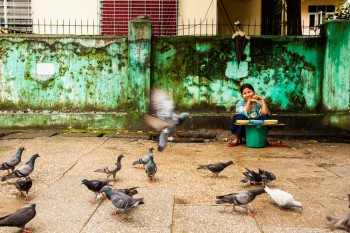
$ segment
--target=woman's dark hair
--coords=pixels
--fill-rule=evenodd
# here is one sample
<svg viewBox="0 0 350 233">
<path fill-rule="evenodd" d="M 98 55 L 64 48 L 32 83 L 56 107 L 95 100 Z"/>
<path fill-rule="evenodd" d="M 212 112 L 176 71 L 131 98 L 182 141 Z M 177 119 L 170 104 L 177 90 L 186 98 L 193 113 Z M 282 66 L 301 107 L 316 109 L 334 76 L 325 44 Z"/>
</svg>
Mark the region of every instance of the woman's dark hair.
<svg viewBox="0 0 350 233">
<path fill-rule="evenodd" d="M 242 85 L 240 89 L 241 95 L 243 91 L 245 88 L 247 88 L 253 91 L 254 92 L 255 92 L 253 86 L 250 84 L 246 83 Z"/>
</svg>

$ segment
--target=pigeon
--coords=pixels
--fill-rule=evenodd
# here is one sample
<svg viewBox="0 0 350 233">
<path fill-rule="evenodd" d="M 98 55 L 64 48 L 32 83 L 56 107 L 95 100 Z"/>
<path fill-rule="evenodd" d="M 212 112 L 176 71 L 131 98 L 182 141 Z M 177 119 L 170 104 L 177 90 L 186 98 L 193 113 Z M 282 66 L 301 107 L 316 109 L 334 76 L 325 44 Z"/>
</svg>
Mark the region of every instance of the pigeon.
<svg viewBox="0 0 350 233">
<path fill-rule="evenodd" d="M 187 112 L 182 113 L 179 115 L 174 112 L 174 103 L 170 98 L 167 93 L 160 89 L 152 89 L 150 104 L 151 102 L 151 112 L 155 114 L 157 118 L 146 116 L 145 121 L 146 124 L 157 131 L 160 131 L 160 134 L 158 142 L 158 151 L 163 151 L 165 148 L 167 143 L 168 137 L 173 136 L 176 132 L 177 129 L 186 119 L 191 118 L 191 115 Z"/>
<path fill-rule="evenodd" d="M 113 175 L 114 181 L 115 179 L 116 174 L 121 168 L 121 160 L 124 156 L 122 154 L 120 155 L 119 155 L 116 163 L 108 167 L 107 167 L 100 169 L 95 170 L 94 172 L 99 172 L 108 174 L 107 175 L 107 180 L 109 176 Z"/>
<path fill-rule="evenodd" d="M 260 174 L 247 168 L 245 168 L 246 170 L 246 172 L 241 172 L 246 176 L 241 180 L 240 181 L 240 182 L 245 183 L 250 182 L 250 184 L 258 184 L 263 182 L 262 178 Z"/>
<path fill-rule="evenodd" d="M 245 168 L 246 170 L 247 171 L 242 173 L 246 176 L 239 182 L 245 183 L 250 182 L 250 184 L 262 184 L 265 186 L 277 178 L 275 176 L 273 173 L 263 170 L 259 168 L 258 171 L 258 173 L 247 168 Z"/>
<path fill-rule="evenodd" d="M 270 183 L 274 180 L 276 180 L 276 176 L 271 172 L 269 172 L 265 170 L 263 170 L 259 168 L 259 173 L 261 177 L 264 187 L 265 186 Z"/>
<path fill-rule="evenodd" d="M 19 177 L 26 177 L 34 170 L 34 166 L 36 158 L 41 156 L 37 155 L 39 154 L 34 154 L 29 160 L 28 162 L 27 162 L 18 169 L 15 170 L 10 174 L 3 177 L 2 177 L 1 181 L 5 181 L 12 178 Z"/>
<path fill-rule="evenodd" d="M 11 170 L 11 174 L 12 173 L 16 165 L 17 166 L 21 161 L 22 152 L 26 149 L 24 147 L 20 147 L 15 155 L 14 155 L 9 159 L 5 162 L 1 164 L 0 165 L 0 170 L 7 170 L 9 175 L 10 173 L 9 171 Z"/>
<path fill-rule="evenodd" d="M 270 189 L 269 187 L 265 186 L 265 190 L 267 194 L 268 193 L 271 198 L 279 207 L 284 208 L 288 208 L 299 207 L 302 209 L 303 209 L 302 205 L 303 204 L 298 201 L 296 201 L 292 195 L 282 190 L 276 189 Z"/>
<path fill-rule="evenodd" d="M 333 216 L 326 216 L 326 220 L 330 221 L 332 225 L 331 224 L 331 229 L 332 231 L 336 229 L 342 229 L 347 231 L 350 232 L 350 213 L 346 213 L 348 214 L 344 214 L 343 216 L 338 218 Z"/>
<path fill-rule="evenodd" d="M 253 217 L 255 215 L 250 212 L 246 206 L 246 205 L 254 200 L 256 196 L 261 194 L 265 192 L 264 188 L 260 188 L 258 189 L 250 190 L 246 190 L 240 191 L 236 193 L 226 194 L 228 195 L 217 196 L 216 204 L 222 204 L 226 203 L 234 205 L 233 206 L 233 211 L 236 211 L 235 206 L 240 206 L 245 207 L 247 211 L 249 216 Z"/>
<path fill-rule="evenodd" d="M 22 179 L 21 178 L 16 181 L 15 186 L 19 191 L 22 196 L 23 196 L 23 193 L 21 192 L 26 192 L 25 199 L 27 202 L 29 199 L 29 195 L 28 193 L 30 189 L 32 186 L 32 181 L 30 177 L 28 175 L 26 178 Z"/>
<path fill-rule="evenodd" d="M 149 182 L 154 182 L 154 176 L 157 171 L 157 167 L 154 161 L 153 155 L 151 155 L 149 160 L 145 166 L 145 172 L 146 172 L 149 179 Z"/>
<path fill-rule="evenodd" d="M 150 158 L 150 156 L 153 156 L 153 150 L 154 150 L 152 146 L 150 149 L 149 147 L 149 151 L 148 154 L 147 154 L 143 157 L 133 162 L 133 165 L 140 164 L 142 164 L 144 166 L 146 165 Z"/>
<path fill-rule="evenodd" d="M 144 204 L 143 198 L 139 198 L 135 199 L 122 192 L 116 191 L 117 190 L 113 190 L 108 186 L 104 186 L 101 190 L 112 203 L 112 204 L 118 209 L 111 214 L 117 214 L 119 210 L 121 210 L 123 214 L 121 220 L 123 220 L 127 218 L 126 214 L 125 216 L 125 211 L 132 209 L 141 204 Z"/>
<path fill-rule="evenodd" d="M 17 210 L 13 213 L 6 216 L 0 218 L 0 226 L 11 227 L 17 227 L 21 229 L 24 233 L 27 233 L 32 232 L 24 226 L 31 220 L 35 217 L 36 213 L 36 204 L 32 204 L 28 207 L 22 208 Z"/>
<path fill-rule="evenodd" d="M 124 193 L 129 196 L 132 197 L 138 193 L 138 191 L 136 189 L 139 187 L 131 187 L 133 188 L 118 189 L 116 189 L 116 191 Z"/>
<path fill-rule="evenodd" d="M 94 199 L 90 200 L 90 203 L 95 204 L 96 200 L 97 197 L 103 187 L 109 184 L 109 182 L 107 181 L 91 180 L 83 179 L 81 182 L 81 184 L 83 184 L 90 190 L 95 193 Z"/>
<path fill-rule="evenodd" d="M 224 162 L 220 162 L 215 164 L 201 165 L 199 165 L 197 169 L 205 169 L 210 170 L 213 174 L 214 172 L 213 176 L 216 177 L 217 177 L 220 172 L 222 171 L 228 166 L 235 163 L 232 162 L 234 161 L 229 161 L 225 163 Z"/>
</svg>

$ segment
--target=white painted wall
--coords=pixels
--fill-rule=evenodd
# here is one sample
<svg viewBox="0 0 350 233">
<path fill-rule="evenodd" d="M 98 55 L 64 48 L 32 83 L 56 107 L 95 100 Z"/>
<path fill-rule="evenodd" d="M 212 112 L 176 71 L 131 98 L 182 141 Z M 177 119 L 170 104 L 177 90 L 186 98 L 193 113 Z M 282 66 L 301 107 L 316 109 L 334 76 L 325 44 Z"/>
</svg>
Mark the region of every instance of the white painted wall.
<svg viewBox="0 0 350 233">
<path fill-rule="evenodd" d="M 99 27 L 97 26 L 99 22 L 98 12 L 98 0 L 32 0 L 32 11 L 34 27 L 33 30 L 34 33 L 47 34 L 99 34 Z M 67 26 L 63 28 L 62 23 L 66 25 L 72 25 L 71 27 Z M 94 31 L 92 25 L 96 25 L 95 26 Z M 42 26 L 38 26 L 38 21 L 39 23 Z M 46 27 L 43 26 L 45 21 Z M 56 26 L 58 22 L 60 26 Z M 90 27 L 85 26 L 87 25 L 91 25 Z"/>
<path fill-rule="evenodd" d="M 222 0 L 223 3 L 229 18 L 232 24 L 237 21 L 241 22 L 243 27 L 243 31 L 250 35 L 259 35 L 261 31 L 261 10 L 262 0 Z M 223 8 L 220 2 L 218 9 L 220 13 L 219 18 L 219 24 L 226 24 L 228 29 L 232 30 L 229 22 L 227 17 L 225 16 Z M 254 25 L 258 25 L 255 28 Z"/>
<path fill-rule="evenodd" d="M 209 35 L 217 35 L 216 26 L 212 27 L 211 24 L 217 25 L 217 0 L 179 0 L 179 7 L 178 30 L 178 34 L 181 35 L 189 35 L 187 34 L 194 35 L 192 34 L 200 35 L 198 34 L 204 35 L 208 34 Z M 210 24 L 208 27 L 205 25 Z M 198 25 L 202 23 L 202 26 Z M 190 27 L 188 26 L 190 23 Z"/>
</svg>

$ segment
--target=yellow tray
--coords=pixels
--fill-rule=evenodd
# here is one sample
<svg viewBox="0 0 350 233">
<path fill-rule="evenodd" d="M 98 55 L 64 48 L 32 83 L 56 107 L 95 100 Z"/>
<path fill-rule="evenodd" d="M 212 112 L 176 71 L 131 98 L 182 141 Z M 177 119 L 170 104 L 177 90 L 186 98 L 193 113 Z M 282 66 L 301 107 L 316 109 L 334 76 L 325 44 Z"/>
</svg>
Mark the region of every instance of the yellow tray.
<svg viewBox="0 0 350 233">
<path fill-rule="evenodd" d="M 265 119 L 264 124 L 277 124 L 278 122 L 278 120 L 266 120 Z"/>
<path fill-rule="evenodd" d="M 239 124 L 249 124 L 249 120 L 237 120 L 236 123 Z"/>
</svg>

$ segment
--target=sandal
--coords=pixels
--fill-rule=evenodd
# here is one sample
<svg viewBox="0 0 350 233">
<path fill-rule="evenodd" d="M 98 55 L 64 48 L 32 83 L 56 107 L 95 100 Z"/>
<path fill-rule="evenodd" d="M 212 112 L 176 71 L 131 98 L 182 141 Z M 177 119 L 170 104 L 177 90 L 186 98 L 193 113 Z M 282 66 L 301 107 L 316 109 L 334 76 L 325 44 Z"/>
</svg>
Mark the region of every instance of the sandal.
<svg viewBox="0 0 350 233">
<path fill-rule="evenodd" d="M 267 141 L 267 145 L 271 146 L 280 147 L 285 147 L 288 145 L 286 144 L 280 139 L 279 140 L 271 142 Z"/>
<path fill-rule="evenodd" d="M 230 141 L 229 139 L 227 146 L 230 147 L 234 147 L 238 145 L 239 143 L 239 141 L 235 142 L 231 139 Z"/>
</svg>

